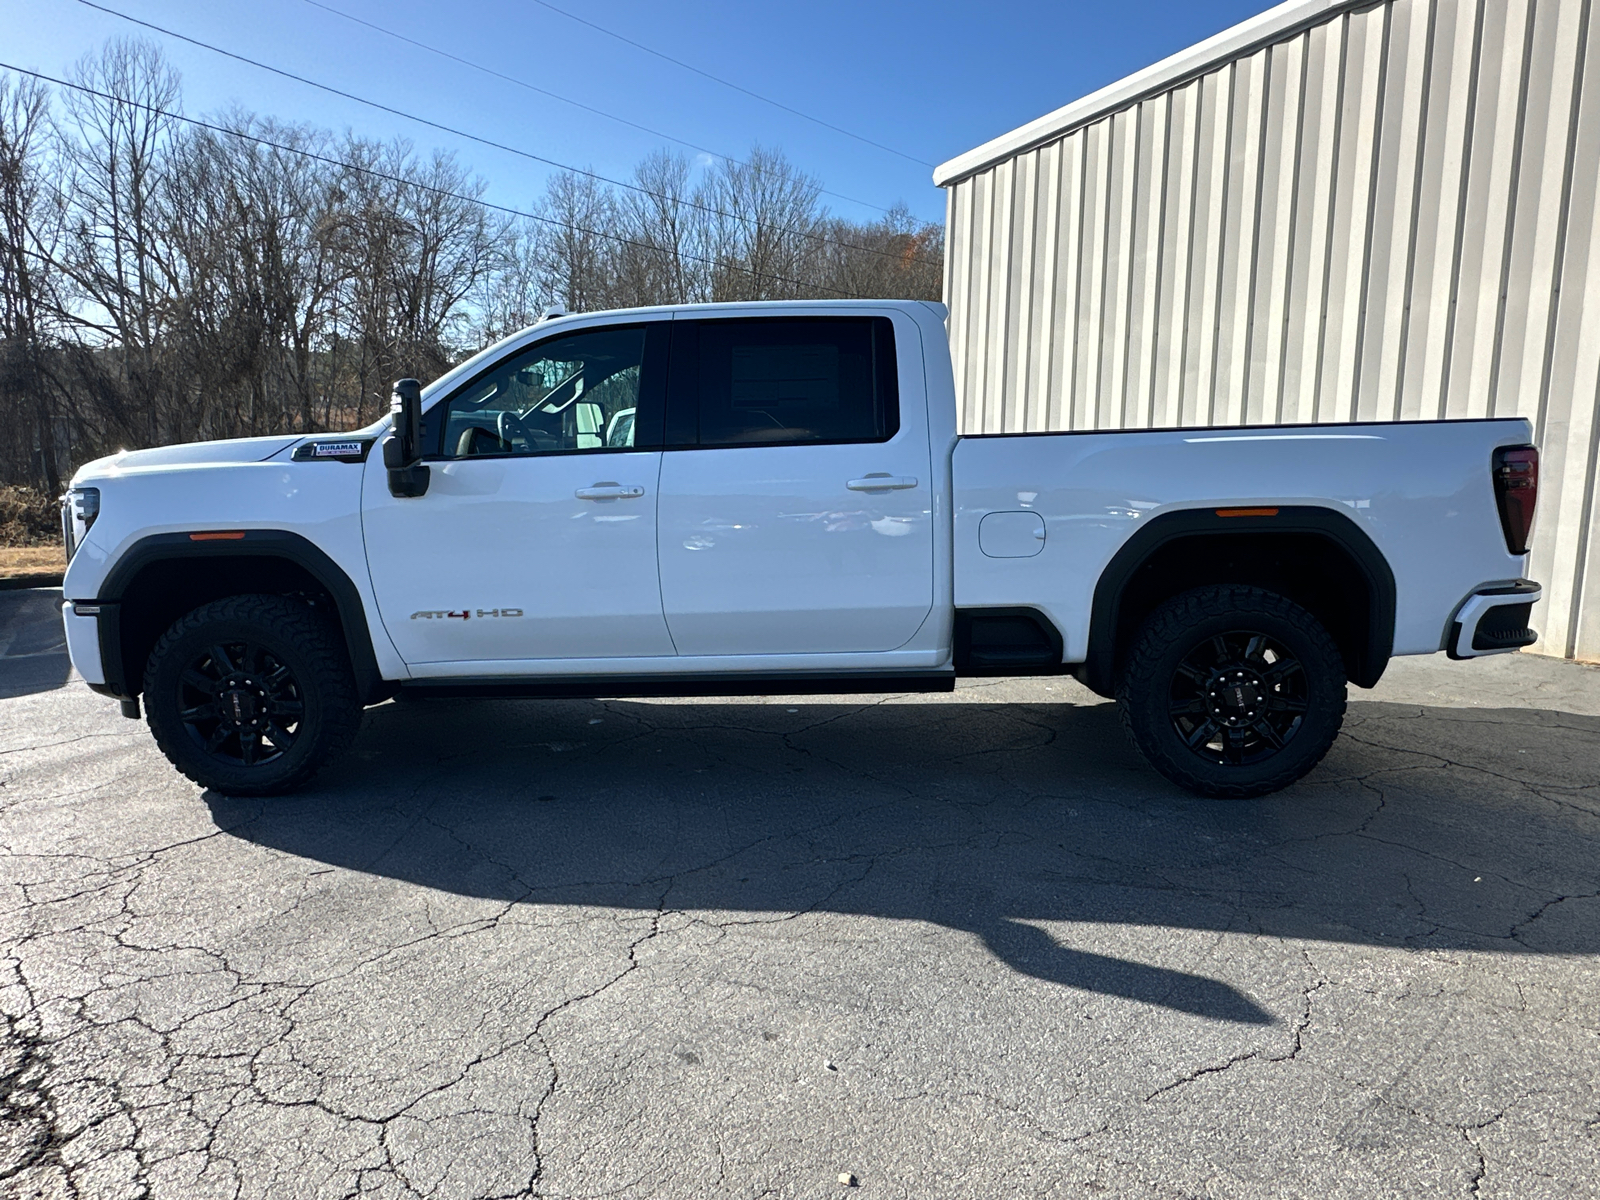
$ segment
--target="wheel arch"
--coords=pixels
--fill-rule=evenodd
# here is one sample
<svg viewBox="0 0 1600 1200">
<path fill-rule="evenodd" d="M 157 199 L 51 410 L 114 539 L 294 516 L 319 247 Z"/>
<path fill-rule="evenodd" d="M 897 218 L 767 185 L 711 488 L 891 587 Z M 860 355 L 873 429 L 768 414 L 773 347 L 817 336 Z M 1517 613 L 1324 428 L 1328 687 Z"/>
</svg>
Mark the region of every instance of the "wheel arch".
<svg viewBox="0 0 1600 1200">
<path fill-rule="evenodd" d="M 1257 585 L 1279 593 L 1313 612 L 1339 644 L 1349 680 L 1362 687 L 1373 687 L 1384 672 L 1393 649 L 1396 591 L 1392 568 L 1370 537 L 1347 516 L 1320 506 L 1282 506 L 1235 515 L 1228 509 L 1185 510 L 1156 516 L 1122 546 L 1098 579 L 1092 603 L 1087 651 L 1079 678 L 1096 693 L 1111 697 L 1122 658 L 1143 620 L 1157 605 L 1191 587 L 1229 583 Z"/>
<path fill-rule="evenodd" d="M 189 531 L 151 535 L 132 544 L 108 573 L 95 602 L 100 606 L 99 638 L 105 683 L 96 689 L 129 701 L 142 691 L 144 663 L 159 636 L 178 618 L 202 604 L 227 596 L 255 592 L 326 597 L 348 652 L 359 696 L 366 705 L 384 697 L 388 685 L 379 672 L 364 605 L 352 579 L 331 557 L 304 536 L 284 530 L 246 530 L 239 537 L 196 539 Z"/>
</svg>

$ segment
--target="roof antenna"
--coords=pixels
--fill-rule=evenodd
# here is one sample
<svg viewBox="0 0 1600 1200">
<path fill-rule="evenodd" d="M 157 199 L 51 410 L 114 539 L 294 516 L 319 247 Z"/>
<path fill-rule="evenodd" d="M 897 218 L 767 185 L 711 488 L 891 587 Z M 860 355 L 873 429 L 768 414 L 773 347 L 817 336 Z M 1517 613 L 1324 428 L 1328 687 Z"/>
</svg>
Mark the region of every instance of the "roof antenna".
<svg viewBox="0 0 1600 1200">
<path fill-rule="evenodd" d="M 540 318 L 540 322 L 569 315 L 568 311 L 562 304 L 554 304 L 545 308 Z"/>
</svg>

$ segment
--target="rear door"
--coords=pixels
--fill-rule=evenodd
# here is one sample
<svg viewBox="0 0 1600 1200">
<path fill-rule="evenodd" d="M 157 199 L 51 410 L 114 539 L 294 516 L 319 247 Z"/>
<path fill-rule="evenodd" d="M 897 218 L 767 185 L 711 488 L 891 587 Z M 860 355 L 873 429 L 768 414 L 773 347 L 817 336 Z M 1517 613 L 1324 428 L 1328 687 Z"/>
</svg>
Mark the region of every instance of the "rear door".
<svg viewBox="0 0 1600 1200">
<path fill-rule="evenodd" d="M 918 331 L 905 316 L 845 316 L 678 319 L 673 324 L 666 449 L 662 464 L 658 539 L 662 597 L 668 628 L 680 655 L 870 654 L 897 650 L 914 636 L 931 609 L 933 592 L 932 482 Z"/>
<path fill-rule="evenodd" d="M 662 611 L 656 564 L 656 513 L 668 323 L 579 328 L 513 351 L 430 407 L 423 431 L 430 469 L 429 491 L 419 498 L 393 498 L 378 454 L 372 454 L 364 484 L 363 515 L 369 563 L 381 619 L 408 664 L 670 656 L 674 653 Z"/>
</svg>

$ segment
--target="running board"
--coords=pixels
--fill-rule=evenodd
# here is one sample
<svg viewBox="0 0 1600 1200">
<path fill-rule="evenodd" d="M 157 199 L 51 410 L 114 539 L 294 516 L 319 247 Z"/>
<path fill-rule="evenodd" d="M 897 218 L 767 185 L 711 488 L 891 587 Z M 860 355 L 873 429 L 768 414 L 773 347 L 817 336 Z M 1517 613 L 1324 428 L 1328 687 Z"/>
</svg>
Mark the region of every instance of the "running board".
<svg viewBox="0 0 1600 1200">
<path fill-rule="evenodd" d="M 953 692 L 956 674 L 948 672 L 899 673 L 858 672 L 837 674 L 718 674 L 626 676 L 591 676 L 571 678 L 454 678 L 440 681 L 414 680 L 399 685 L 399 694 L 408 698 L 539 698 L 549 699 L 823 695 Z"/>
</svg>

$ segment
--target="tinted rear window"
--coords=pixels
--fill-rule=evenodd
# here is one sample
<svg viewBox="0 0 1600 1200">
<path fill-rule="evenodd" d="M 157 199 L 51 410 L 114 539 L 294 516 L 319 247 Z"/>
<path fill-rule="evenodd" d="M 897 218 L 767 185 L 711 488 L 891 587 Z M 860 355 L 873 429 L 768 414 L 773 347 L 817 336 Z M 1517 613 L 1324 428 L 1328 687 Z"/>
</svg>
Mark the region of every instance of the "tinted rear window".
<svg viewBox="0 0 1600 1200">
<path fill-rule="evenodd" d="M 672 442 L 705 446 L 780 444 L 802 442 L 866 442 L 888 440 L 899 426 L 892 322 L 886 318 L 820 318 L 674 322 L 671 372 Z"/>
</svg>

